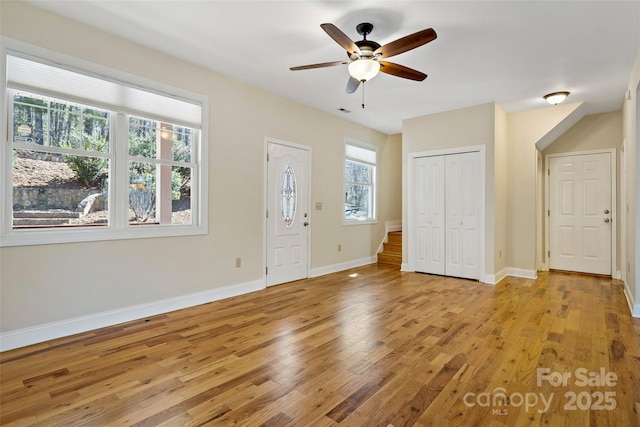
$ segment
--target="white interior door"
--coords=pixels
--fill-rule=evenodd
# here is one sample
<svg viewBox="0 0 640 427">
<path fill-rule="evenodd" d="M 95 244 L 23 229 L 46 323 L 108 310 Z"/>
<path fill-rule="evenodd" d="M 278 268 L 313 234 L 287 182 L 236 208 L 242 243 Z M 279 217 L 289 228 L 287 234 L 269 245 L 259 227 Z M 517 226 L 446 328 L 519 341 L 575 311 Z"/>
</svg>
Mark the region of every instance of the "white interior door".
<svg viewBox="0 0 640 427">
<path fill-rule="evenodd" d="M 267 286 L 308 278 L 309 200 L 309 176 L 310 152 L 306 149 L 294 147 L 277 143 L 269 142 L 267 146 L 268 157 L 267 164 Z"/>
<path fill-rule="evenodd" d="M 612 235 L 611 231 L 612 209 L 611 182 L 611 153 L 596 153 L 549 158 L 549 219 L 550 233 L 549 260 L 551 269 L 565 270 L 606 275 L 611 275 L 611 261 Z"/>
<path fill-rule="evenodd" d="M 447 236 L 445 243 L 447 247 L 446 268 L 446 275 L 472 279 L 479 279 L 480 270 L 479 265 L 479 203 L 480 191 L 479 152 L 471 152 L 446 156 L 446 224 Z"/>
<path fill-rule="evenodd" d="M 445 183 L 445 163 L 444 156 L 434 156 L 432 157 L 422 157 L 414 159 L 414 212 L 415 228 L 414 232 L 415 240 L 414 267 L 415 271 L 445 275 L 445 247 L 444 243 L 445 233 L 445 201 L 444 197 Z"/>
<path fill-rule="evenodd" d="M 415 240 L 414 267 L 416 271 L 478 280 L 480 275 L 479 204 L 480 190 L 480 157 L 478 152 L 464 153 L 415 158 L 414 163 L 414 209 L 413 216 L 415 225 L 414 236 Z"/>
</svg>

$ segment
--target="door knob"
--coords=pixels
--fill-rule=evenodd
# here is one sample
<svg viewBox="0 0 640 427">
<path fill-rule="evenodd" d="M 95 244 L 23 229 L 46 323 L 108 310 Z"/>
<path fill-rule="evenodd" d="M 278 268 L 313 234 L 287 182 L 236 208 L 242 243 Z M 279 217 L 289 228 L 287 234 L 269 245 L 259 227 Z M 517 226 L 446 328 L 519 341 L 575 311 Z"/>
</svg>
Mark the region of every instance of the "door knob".
<svg viewBox="0 0 640 427">
<path fill-rule="evenodd" d="M 605 209 L 604 212 L 604 214 L 608 214 L 611 212 L 607 209 Z"/>
<path fill-rule="evenodd" d="M 605 223 L 609 223 L 610 221 L 610 219 L 609 218 L 605 218 L 604 221 Z"/>
</svg>

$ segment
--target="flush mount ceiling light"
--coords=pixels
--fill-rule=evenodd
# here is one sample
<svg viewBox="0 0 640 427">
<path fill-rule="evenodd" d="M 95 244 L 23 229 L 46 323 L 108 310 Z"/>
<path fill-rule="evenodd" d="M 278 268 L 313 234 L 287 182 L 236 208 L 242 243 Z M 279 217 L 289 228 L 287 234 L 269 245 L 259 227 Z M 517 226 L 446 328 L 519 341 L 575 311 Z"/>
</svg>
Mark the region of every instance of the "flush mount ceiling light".
<svg viewBox="0 0 640 427">
<path fill-rule="evenodd" d="M 549 104 L 556 105 L 563 102 L 567 97 L 570 93 L 566 91 L 562 91 L 560 92 L 556 92 L 545 95 L 544 98 Z"/>
</svg>

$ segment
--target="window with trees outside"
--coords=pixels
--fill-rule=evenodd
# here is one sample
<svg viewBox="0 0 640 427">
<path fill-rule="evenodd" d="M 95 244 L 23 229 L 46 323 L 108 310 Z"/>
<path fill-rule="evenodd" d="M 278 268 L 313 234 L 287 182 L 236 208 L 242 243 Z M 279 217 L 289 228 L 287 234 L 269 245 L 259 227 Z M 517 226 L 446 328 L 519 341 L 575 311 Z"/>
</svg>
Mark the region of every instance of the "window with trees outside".
<svg viewBox="0 0 640 427">
<path fill-rule="evenodd" d="M 16 245 L 201 234 L 206 233 L 206 216 L 202 212 L 206 197 L 200 189 L 207 170 L 202 160 L 205 146 L 202 141 L 202 100 L 182 99 L 115 80 L 107 80 L 88 73 L 61 67 L 57 63 L 8 51 L 5 56 L 7 69 L 6 98 L 7 112 L 4 126 L 7 137 L 2 155 L 3 189 L 2 246 Z"/>
<path fill-rule="evenodd" d="M 359 142 L 351 141 L 346 141 L 345 146 L 344 187 L 344 219 L 345 223 L 355 223 L 376 222 L 376 178 L 377 150 L 375 146 Z"/>
</svg>

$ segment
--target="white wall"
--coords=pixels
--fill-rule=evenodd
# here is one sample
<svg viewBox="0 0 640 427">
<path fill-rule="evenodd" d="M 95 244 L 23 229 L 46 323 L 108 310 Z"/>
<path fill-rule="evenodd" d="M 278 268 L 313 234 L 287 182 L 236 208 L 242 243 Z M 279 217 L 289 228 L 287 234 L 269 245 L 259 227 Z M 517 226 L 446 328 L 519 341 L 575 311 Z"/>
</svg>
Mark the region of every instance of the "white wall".
<svg viewBox="0 0 640 427">
<path fill-rule="evenodd" d="M 156 301 L 191 302 L 260 287 L 263 283 L 264 254 L 263 159 L 265 136 L 312 147 L 312 184 L 311 205 L 321 201 L 324 209 L 311 211 L 311 269 L 326 269 L 373 257 L 384 236 L 384 221 L 401 219 L 401 204 L 397 189 L 400 185 L 401 140 L 303 106 L 199 67 L 19 2 L 1 2 L 0 31 L 4 36 L 208 96 L 210 101 L 209 164 L 209 235 L 191 237 L 146 239 L 1 248 L 0 253 L 0 332 L 7 333 L 54 324 L 63 328 L 67 321 L 81 319 L 91 328 L 94 317 L 116 319 L 102 314 L 120 313 L 126 318 L 142 306 L 152 311 Z M 342 226 L 343 204 L 343 142 L 346 137 L 378 145 L 380 179 L 390 182 L 380 186 L 378 225 Z M 242 268 L 235 268 L 235 257 L 242 257 Z M 342 252 L 336 249 L 341 242 Z"/>
</svg>

